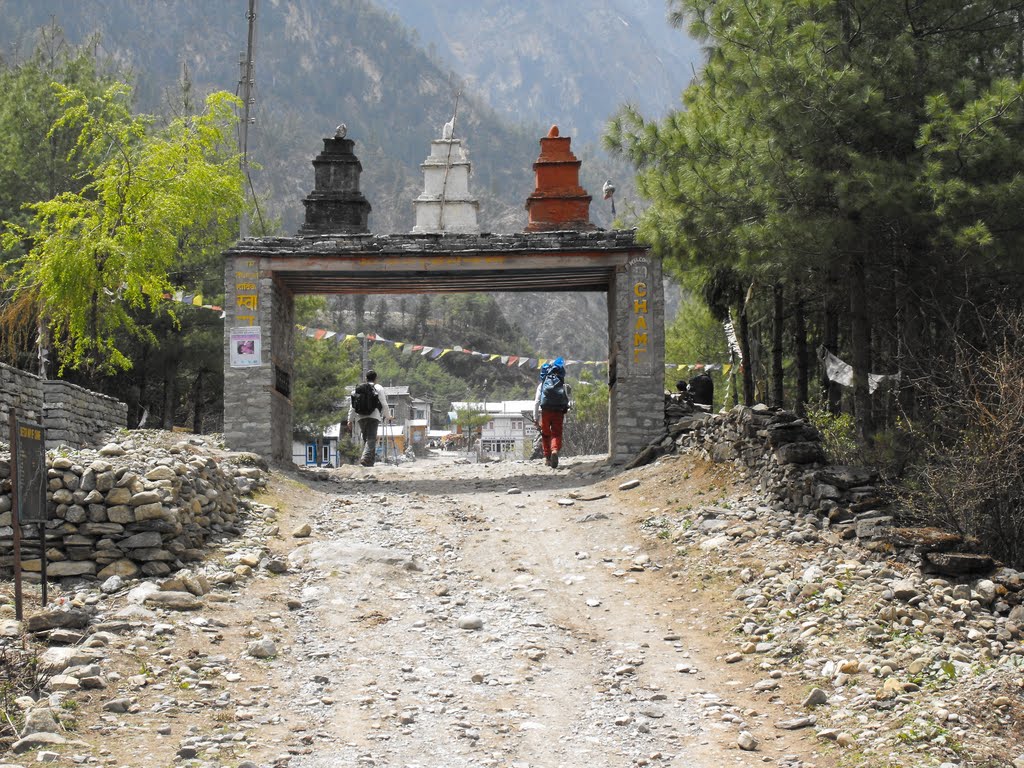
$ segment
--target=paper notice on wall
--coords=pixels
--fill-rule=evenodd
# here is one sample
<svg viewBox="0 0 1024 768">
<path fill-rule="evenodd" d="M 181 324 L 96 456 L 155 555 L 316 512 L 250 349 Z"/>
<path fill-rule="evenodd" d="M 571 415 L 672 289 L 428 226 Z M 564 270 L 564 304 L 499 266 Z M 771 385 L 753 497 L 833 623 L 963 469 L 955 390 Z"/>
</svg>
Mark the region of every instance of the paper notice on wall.
<svg viewBox="0 0 1024 768">
<path fill-rule="evenodd" d="M 231 329 L 229 338 L 230 352 L 230 367 L 251 367 L 261 365 L 261 326 L 245 326 Z"/>
</svg>

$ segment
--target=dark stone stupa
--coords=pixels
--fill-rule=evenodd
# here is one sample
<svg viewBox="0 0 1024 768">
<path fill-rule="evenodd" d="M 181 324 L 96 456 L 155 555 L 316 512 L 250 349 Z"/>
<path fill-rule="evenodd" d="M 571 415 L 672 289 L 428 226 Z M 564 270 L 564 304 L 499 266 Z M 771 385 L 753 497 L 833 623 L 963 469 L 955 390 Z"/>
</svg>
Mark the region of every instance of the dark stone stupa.
<svg viewBox="0 0 1024 768">
<path fill-rule="evenodd" d="M 324 150 L 312 161 L 315 174 L 314 190 L 302 201 L 306 209 L 305 222 L 299 229 L 298 235 L 333 234 L 353 234 L 368 233 L 368 218 L 371 206 L 359 189 L 361 164 L 353 152 L 354 141 L 337 136 L 324 139 Z"/>
</svg>

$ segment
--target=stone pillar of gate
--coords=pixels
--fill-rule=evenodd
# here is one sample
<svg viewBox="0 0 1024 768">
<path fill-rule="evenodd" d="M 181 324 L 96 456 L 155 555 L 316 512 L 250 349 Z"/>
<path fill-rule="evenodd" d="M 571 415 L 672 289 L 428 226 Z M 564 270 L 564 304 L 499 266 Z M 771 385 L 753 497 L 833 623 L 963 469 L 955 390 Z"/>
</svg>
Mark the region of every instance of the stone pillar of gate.
<svg viewBox="0 0 1024 768">
<path fill-rule="evenodd" d="M 639 252 L 628 259 L 626 266 L 616 273 L 609 294 L 609 384 L 610 388 L 609 421 L 610 460 L 614 463 L 627 463 L 664 431 L 664 360 L 665 328 L 661 262 L 659 258 L 648 252 Z"/>
<path fill-rule="evenodd" d="M 275 281 L 260 257 L 245 255 L 243 242 L 225 261 L 224 437 L 230 449 L 251 451 L 278 462 L 291 461 L 292 410 L 291 397 L 292 362 L 294 343 L 294 319 L 293 296 Z"/>
</svg>

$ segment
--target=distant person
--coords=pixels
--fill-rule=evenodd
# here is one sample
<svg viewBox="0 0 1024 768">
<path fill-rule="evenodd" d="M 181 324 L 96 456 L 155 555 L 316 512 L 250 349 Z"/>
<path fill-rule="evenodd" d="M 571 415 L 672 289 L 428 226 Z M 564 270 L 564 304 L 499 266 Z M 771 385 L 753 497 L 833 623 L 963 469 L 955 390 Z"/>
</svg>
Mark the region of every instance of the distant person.
<svg viewBox="0 0 1024 768">
<path fill-rule="evenodd" d="M 702 372 L 690 380 L 688 388 L 692 401 L 696 405 L 712 407 L 714 402 L 714 384 L 710 375 L 706 372 Z"/>
<path fill-rule="evenodd" d="M 384 389 L 376 383 L 377 373 L 371 369 L 366 375 L 366 382 L 357 386 L 351 397 L 351 404 L 346 421 L 349 426 L 358 423 L 363 443 L 360 466 L 372 467 L 375 461 L 378 430 L 382 419 L 393 420 Z"/>
<path fill-rule="evenodd" d="M 541 379 L 536 391 L 534 407 L 534 416 L 541 433 L 543 454 L 547 465 L 557 469 L 562 445 L 563 425 L 565 413 L 569 410 L 571 390 L 565 382 L 564 358 L 559 357 L 552 362 L 545 372 L 543 365 L 541 371 Z"/>
</svg>

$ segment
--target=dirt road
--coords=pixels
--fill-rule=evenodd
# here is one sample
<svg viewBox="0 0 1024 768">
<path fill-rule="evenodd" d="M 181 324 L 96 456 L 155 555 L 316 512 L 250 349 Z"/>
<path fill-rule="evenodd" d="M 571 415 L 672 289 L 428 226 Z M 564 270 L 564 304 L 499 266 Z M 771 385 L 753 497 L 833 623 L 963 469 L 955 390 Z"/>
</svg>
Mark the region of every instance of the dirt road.
<svg viewBox="0 0 1024 768">
<path fill-rule="evenodd" d="M 555 472 L 538 461 L 473 464 L 448 453 L 398 466 L 347 467 L 311 474 L 292 469 L 270 473 L 266 492 L 242 500 L 238 518 L 209 541 L 204 559 L 166 578 L 55 586 L 44 642 L 25 637 L 8 599 L 0 629 L 10 638 L 5 669 L 14 680 L 37 654 L 48 697 L 7 699 L 19 739 L 0 760 L 0 768 L 22 768 L 40 762 L 134 768 L 327 768 L 377 766 L 400 768 L 642 766 L 823 768 L 904 765 L 1022 765 L 1020 609 L 1002 604 L 1002 585 L 983 579 L 958 584 L 922 573 L 910 562 L 875 552 L 751 491 L 725 466 L 680 453 L 635 470 L 620 471 L 595 460 L 569 459 Z M 1018 574 L 1002 569 L 1000 578 L 1011 585 Z"/>
<path fill-rule="evenodd" d="M 314 500 L 307 492 L 281 519 L 282 532 L 308 520 L 314 530 L 310 540 L 280 539 L 292 567 L 286 579 L 292 629 L 281 627 L 278 656 L 267 664 L 269 690 L 291 732 L 292 768 L 355 766 L 687 766 L 822 765 L 812 742 L 787 732 L 769 735 L 754 701 L 737 693 L 751 683 L 740 668 L 726 666 L 710 632 L 716 623 L 693 580 L 653 530 L 645 534 L 642 521 L 656 512 L 643 487 L 619 491 L 624 478 L 597 462 L 571 461 L 556 473 L 539 463 L 461 464 L 446 456 L 367 470 L 337 469 L 331 493 Z M 667 474 L 675 505 L 728 491 L 714 476 L 683 477 L 678 467 Z M 743 732 L 757 733 L 757 752 L 739 749 Z M 272 748 L 259 758 L 273 759 Z"/>
</svg>

